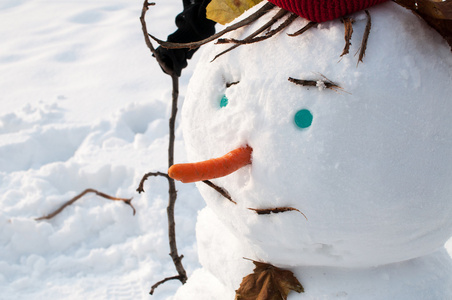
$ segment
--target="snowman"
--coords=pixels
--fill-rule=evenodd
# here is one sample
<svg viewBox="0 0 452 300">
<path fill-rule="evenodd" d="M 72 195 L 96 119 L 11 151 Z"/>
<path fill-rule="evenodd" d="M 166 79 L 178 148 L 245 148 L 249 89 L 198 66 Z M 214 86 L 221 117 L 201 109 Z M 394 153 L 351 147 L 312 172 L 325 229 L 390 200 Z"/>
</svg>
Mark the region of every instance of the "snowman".
<svg viewBox="0 0 452 300">
<path fill-rule="evenodd" d="M 215 56 L 231 46 L 210 44 L 205 47 L 189 85 L 182 112 L 182 124 L 188 160 L 202 164 L 178 165 L 168 173 L 176 179 L 188 182 L 195 181 L 207 205 L 198 215 L 197 232 L 199 258 L 201 266 L 178 291 L 174 299 L 233 299 L 244 277 L 253 272 L 253 260 L 291 271 L 304 287 L 304 293 L 290 293 L 287 299 L 452 299 L 452 262 L 443 244 L 452 236 L 452 56 L 450 48 L 441 36 L 410 11 L 392 2 L 385 2 L 348 15 L 354 21 L 348 54 L 343 55 L 345 26 L 339 17 L 319 23 L 297 36 L 289 36 L 310 23 L 309 19 L 297 18 L 279 34 L 261 42 L 241 46 L 220 56 Z M 280 8 L 276 7 L 252 24 L 230 33 L 227 37 L 237 39 L 248 36 L 270 20 Z M 365 56 L 361 62 L 356 54 L 370 25 Z M 188 179 L 179 174 L 178 168 L 194 168 Z M 267 4 L 261 3 L 244 14 L 239 21 Z"/>
</svg>

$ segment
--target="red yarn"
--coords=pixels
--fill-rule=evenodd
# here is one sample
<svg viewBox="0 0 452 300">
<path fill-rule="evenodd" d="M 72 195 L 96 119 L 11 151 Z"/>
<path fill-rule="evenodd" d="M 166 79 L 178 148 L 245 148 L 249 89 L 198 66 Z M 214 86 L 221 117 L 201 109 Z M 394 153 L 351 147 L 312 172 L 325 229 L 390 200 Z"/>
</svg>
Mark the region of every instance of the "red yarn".
<svg viewBox="0 0 452 300">
<path fill-rule="evenodd" d="M 322 22 L 332 20 L 367 8 L 374 5 L 384 2 L 389 0 L 267 0 L 270 2 L 289 11 L 293 12 L 302 17 L 315 22 Z"/>
</svg>

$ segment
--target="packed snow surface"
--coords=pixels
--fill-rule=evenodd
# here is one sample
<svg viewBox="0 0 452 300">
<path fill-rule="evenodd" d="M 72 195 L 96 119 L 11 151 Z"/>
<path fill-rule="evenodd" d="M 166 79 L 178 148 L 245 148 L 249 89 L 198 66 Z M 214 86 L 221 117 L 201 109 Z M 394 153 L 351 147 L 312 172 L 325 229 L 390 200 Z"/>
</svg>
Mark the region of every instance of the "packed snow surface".
<svg viewBox="0 0 452 300">
<path fill-rule="evenodd" d="M 320 291 L 311 292 L 321 285 L 314 266 L 369 269 L 346 276 L 336 273 L 351 299 L 425 299 L 423 290 L 438 289 L 437 297 L 452 296 L 450 288 L 444 288 L 452 279 L 450 258 L 439 264 L 445 256 L 439 252 L 452 234 L 452 122 L 450 116 L 452 109 L 452 56 L 448 44 L 421 20 L 401 6 L 389 2 L 369 9 L 372 24 L 364 60 L 359 63 L 354 53 L 359 50 L 368 18 L 364 12 L 355 13 L 350 53 L 341 57 L 344 46 L 344 25 L 338 20 L 323 23 L 299 36 L 287 36 L 306 25 L 308 21 L 299 18 L 280 34 L 262 42 L 242 46 L 215 59 L 216 55 L 231 46 L 211 44 L 205 48 L 190 82 L 183 110 L 182 121 L 187 154 L 190 161 L 199 161 L 220 156 L 236 148 L 247 145 L 253 148 L 251 164 L 230 175 L 212 181 L 226 189 L 237 204 L 231 202 L 205 184 L 197 184 L 208 206 L 199 217 L 197 231 L 201 265 L 233 291 L 237 287 L 249 264 L 243 257 L 287 267 L 297 271 L 302 282 L 305 277 L 308 300 L 328 296 Z M 381 285 L 373 279 L 375 285 L 367 296 L 358 290 L 369 288 L 369 283 L 361 281 L 372 272 L 378 277 L 393 276 L 393 285 L 386 296 L 376 291 Z M 411 275 L 410 283 L 427 282 L 418 289 L 408 290 L 403 277 L 392 274 L 393 269 L 384 266 L 412 259 L 420 259 L 397 267 Z M 277 8 L 254 24 L 231 33 L 227 37 L 244 38 L 269 20 L 275 12 Z M 247 208 L 260 209 L 292 206 L 304 213 L 307 218 L 295 211 L 260 216 Z M 301 86 L 289 81 L 289 77 L 313 81 L 313 86 Z M 335 284 L 322 283 L 327 290 Z"/>
<path fill-rule="evenodd" d="M 177 281 L 171 281 L 160 286 L 152 297 L 148 295 L 151 285 L 165 277 L 176 275 L 169 253 L 166 216 L 167 184 L 163 178 L 148 179 L 142 196 L 135 192 L 142 175 L 148 171 L 166 171 L 167 139 L 171 81 L 159 68 L 145 46 L 139 21 L 143 1 L 83 1 L 1 0 L 0 5 L 0 34 L 2 41 L 0 52 L 0 97 L 0 299 L 171 299 L 181 284 Z M 177 243 L 191 281 L 203 280 L 203 285 L 188 285 L 179 291 L 184 299 L 232 299 L 242 276 L 253 270 L 249 261 L 226 265 L 239 254 L 251 258 L 257 258 L 255 248 L 243 246 L 218 217 L 218 208 L 202 210 L 205 205 L 194 184 L 177 184 L 179 199 L 176 205 Z M 421 61 L 412 55 L 402 58 L 382 57 L 376 45 L 370 45 L 364 63 L 355 69 L 356 58 L 345 56 L 339 64 L 350 64 L 356 77 L 366 77 L 366 64 L 376 59 L 383 60 L 379 70 L 404 63 L 408 67 L 397 70 L 400 86 L 410 83 L 418 85 L 417 92 L 424 91 L 424 74 L 409 71 Z M 148 13 L 149 30 L 163 39 L 175 29 L 174 16 L 183 9 L 180 0 L 160 0 Z M 132 198 L 137 212 L 134 217 L 129 206 L 89 195 L 70 206 L 52 220 L 38 222 L 33 220 L 48 213 L 88 187 L 117 197 Z M 317 58 L 313 61 L 322 64 L 321 68 L 303 67 L 293 74 L 283 74 L 296 77 L 311 76 L 318 81 L 316 71 L 342 84 L 347 92 L 353 93 L 353 78 L 348 82 L 330 69 L 330 63 Z M 240 61 L 231 62 L 231 68 L 219 60 L 228 81 L 237 78 L 245 83 L 262 74 L 264 79 L 270 75 L 262 72 L 239 70 L 237 63 L 245 64 L 243 53 Z M 321 103 L 337 101 L 337 109 L 344 103 L 343 94 L 313 88 L 308 92 L 315 93 Z M 312 207 L 296 206 L 308 216 L 309 223 L 297 214 L 287 215 L 288 221 L 308 226 L 318 218 Z M 242 209 L 253 200 L 238 197 L 241 203 L 233 220 L 249 217 L 251 221 L 261 222 L 253 214 Z M 238 114 L 226 124 L 214 123 L 209 134 L 223 135 L 232 124 L 247 114 Z M 176 140 L 176 162 L 186 162 L 184 142 L 178 129 Z M 374 24 L 373 30 L 390 34 L 387 43 L 396 35 L 402 41 L 404 37 L 388 26 Z M 195 55 L 194 60 L 181 78 L 181 101 L 194 64 L 199 57 Z M 349 212 L 336 204 L 324 213 L 341 219 Z M 219 69 L 206 89 L 220 96 Z M 242 130 L 240 140 L 226 140 L 217 146 L 226 150 L 246 141 Z M 359 17 L 352 46 L 357 47 L 364 25 L 364 17 Z M 279 167 L 275 161 L 273 167 L 264 172 L 262 164 L 257 171 L 265 179 L 273 176 Z M 250 225 L 250 232 L 263 236 L 274 233 L 275 229 L 265 232 L 271 224 L 259 229 Z M 400 276 L 415 283 L 408 266 L 399 272 Z M 413 217 L 429 228 L 429 215 L 418 214 Z M 291 63 L 292 55 L 279 54 L 278 62 Z M 256 86 L 249 84 L 245 91 L 255 93 L 262 82 L 257 80 Z M 200 209 L 198 227 L 200 250 L 195 237 L 195 225 Z M 314 114 L 313 127 L 319 121 L 320 113 L 309 106 Z M 200 268 L 199 261 L 217 271 L 214 276 L 205 268 Z M 300 89 L 284 83 L 283 93 L 288 89 L 303 93 Z M 337 296 L 346 297 L 348 285 L 344 284 Z M 273 204 L 291 204 L 281 195 Z M 294 176 L 304 178 L 310 174 L 300 169 Z M 277 225 L 281 221 L 275 216 L 268 216 L 269 222 Z M 234 96 L 228 92 L 230 103 L 225 109 L 234 107 Z M 428 53 L 428 45 L 418 44 L 419 51 Z M 257 46 L 263 54 L 271 42 Z M 374 276 L 367 277 L 369 282 L 382 274 L 375 271 Z M 444 82 L 445 78 L 431 77 L 431 81 Z M 329 25 L 325 23 L 323 30 L 327 39 Z M 327 51 L 323 46 L 311 52 L 316 53 Z M 249 47 L 249 58 L 255 57 L 254 49 Z M 272 178 L 272 182 L 281 185 L 281 178 Z M 327 47 L 339 47 L 338 40 Z M 386 211 L 378 220 L 385 222 Z M 246 176 L 250 170 L 243 170 L 240 176 Z M 389 92 L 400 94 L 399 90 L 392 88 Z M 283 84 L 279 78 L 272 86 Z M 265 150 L 256 148 L 256 156 Z M 432 246 L 437 247 L 437 240 L 431 240 Z M 200 104 L 200 109 L 213 108 Z M 220 205 L 230 206 L 221 199 Z M 436 266 L 432 258 L 429 267 Z M 319 281 L 325 284 L 329 276 Z M 442 68 L 431 64 L 430 69 Z M 428 91 L 440 95 L 442 91 Z M 223 248 L 226 241 L 231 248 Z M 268 114 L 279 113 L 268 109 Z M 424 207 L 429 214 L 429 203 Z M 257 129 L 264 130 L 261 123 Z"/>
<path fill-rule="evenodd" d="M 171 79 L 160 70 L 145 44 L 139 19 L 143 1 L 31 1 L 1 0 L 0 5 L 0 34 L 2 38 L 0 56 L 0 299 L 168 299 L 175 293 L 181 282 L 171 281 L 159 287 L 153 297 L 148 294 L 152 285 L 163 278 L 177 275 L 169 254 L 166 211 L 168 186 L 164 178 L 150 178 L 145 185 L 145 193 L 140 195 L 135 191 L 143 174 L 150 171 L 167 171 L 168 120 L 171 98 Z M 198 266 L 195 232 L 196 214 L 205 205 L 194 185 L 180 184 L 176 215 L 179 254 L 184 254 L 183 262 L 190 275 Z M 180 0 L 159 1 L 148 13 L 149 31 L 163 38 L 175 30 L 174 16 L 183 9 Z M 137 212 L 134 217 L 130 207 L 121 202 L 113 202 L 89 193 L 51 220 L 38 222 L 33 220 L 50 212 L 87 188 L 92 188 L 113 196 L 131 198 Z M 176 160 L 185 161 L 184 145 L 178 132 L 176 144 Z M 191 72 L 190 67 L 181 78 L 181 101 Z"/>
<path fill-rule="evenodd" d="M 295 38 L 286 35 L 306 25 L 307 21 L 300 19 L 292 24 L 286 31 L 271 39 L 236 49 L 212 62 L 212 58 L 224 49 L 214 45 L 206 48 L 191 79 L 183 113 L 183 128 L 189 159 L 194 161 L 217 157 L 235 148 L 248 145 L 253 148 L 252 163 L 234 174 L 216 180 L 239 204 L 235 205 L 205 185 L 200 186 L 209 206 L 239 236 L 249 241 L 262 259 L 289 265 L 370 266 L 406 260 L 430 253 L 442 246 L 452 233 L 452 184 L 452 123 L 450 119 L 452 86 L 444 83 L 452 81 L 452 56 L 446 43 L 411 13 L 391 2 L 371 9 L 372 29 L 364 62 L 357 66 L 358 58 L 351 54 L 339 57 L 344 46 L 344 27 L 339 20 L 324 23 Z M 304 212 L 308 219 L 295 212 L 261 217 L 246 208 L 266 208 L 271 207 L 294 207 Z M 289 81 L 288 77 L 318 81 L 328 79 L 341 87 L 329 89 L 299 86 Z M 351 53 L 359 46 L 366 23 L 365 13 L 356 13 Z M 265 20 L 239 33 L 244 37 Z M 220 108 L 219 101 L 225 94 L 229 104 Z"/>
</svg>

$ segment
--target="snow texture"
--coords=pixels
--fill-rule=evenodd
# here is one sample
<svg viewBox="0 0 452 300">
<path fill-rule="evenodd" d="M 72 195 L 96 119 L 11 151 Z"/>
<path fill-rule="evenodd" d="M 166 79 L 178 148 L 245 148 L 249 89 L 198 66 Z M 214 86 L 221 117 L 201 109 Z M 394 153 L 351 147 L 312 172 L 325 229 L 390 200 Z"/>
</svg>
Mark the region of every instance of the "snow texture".
<svg viewBox="0 0 452 300">
<path fill-rule="evenodd" d="M 159 287 L 153 297 L 148 294 L 152 285 L 163 278 L 177 274 L 170 257 L 167 233 L 167 181 L 162 178 L 150 178 L 145 186 L 146 193 L 140 195 L 135 191 L 143 174 L 150 171 L 167 171 L 168 120 L 171 100 L 171 80 L 160 69 L 144 43 L 139 19 L 143 1 L 36 1 L 1 0 L 0 5 L 0 34 L 2 41 L 0 52 L 0 273 L 0 299 L 170 299 L 181 285 L 179 281 L 171 281 Z M 184 255 L 183 262 L 189 274 L 199 267 L 195 234 L 196 214 L 205 205 L 194 185 L 181 185 L 176 210 L 176 219 L 179 253 Z M 175 30 L 174 16 L 183 9 L 180 0 L 164 0 L 149 10 L 147 21 L 151 32 L 163 38 Z M 36 222 L 34 218 L 45 215 L 87 188 L 92 188 L 117 197 L 132 198 L 138 213 L 133 217 L 130 207 L 121 202 L 114 202 L 90 194 L 68 207 L 52 220 Z M 176 143 L 176 161 L 185 160 L 184 144 L 178 131 Z M 181 78 L 181 102 L 192 70 L 190 66 Z"/>
<path fill-rule="evenodd" d="M 142 196 L 135 192 L 142 175 L 149 171 L 165 171 L 171 91 L 171 79 L 162 73 L 144 44 L 139 19 L 143 1 L 83 1 L 1 0 L 0 5 L 0 71 L 0 299 L 232 299 L 242 277 L 253 270 L 252 264 L 241 257 L 267 259 L 230 230 L 226 217 L 233 214 L 233 221 L 249 218 L 250 225 L 247 239 L 253 234 L 274 236 L 282 219 L 275 215 L 264 217 L 270 223 L 259 230 L 257 217 L 243 208 L 256 202 L 236 194 L 240 207 L 232 209 L 222 198 L 218 203 L 230 211 L 221 221 L 210 194 L 206 198 L 210 208 L 203 210 L 205 204 L 194 184 L 177 184 L 179 199 L 176 205 L 177 243 L 190 279 L 186 285 L 171 281 L 159 287 L 153 296 L 148 295 L 151 285 L 165 277 L 177 275 L 169 254 L 166 217 L 167 183 L 163 178 L 148 179 Z M 389 25 L 377 24 L 377 7 L 372 12 L 375 22 L 369 43 L 375 43 L 376 32 L 389 36 L 380 45 L 370 44 L 364 63 L 356 69 L 356 57 L 345 57 L 339 62 L 337 55 L 342 49 L 342 29 L 330 23 L 322 25 L 323 39 L 338 38 L 327 45 L 315 42 L 313 34 L 304 36 L 318 49 L 300 55 L 334 51 L 334 61 L 316 59 L 304 62 L 305 67 L 293 68 L 294 74 L 285 73 L 274 85 L 285 84 L 276 100 L 293 105 L 295 100 L 283 95 L 292 92 L 316 95 L 308 104 L 331 102 L 331 108 L 324 111 L 330 115 L 337 109 L 354 109 L 345 105 L 347 94 L 337 94 L 327 89 L 320 92 L 315 86 L 307 91 L 284 82 L 286 77 L 310 77 L 318 81 L 317 71 L 338 82 L 352 95 L 364 92 L 375 99 L 381 100 L 379 93 L 401 95 L 401 90 L 390 84 L 385 92 L 359 86 L 358 81 L 376 79 L 374 72 L 393 70 L 400 88 L 415 85 L 413 109 L 420 104 L 422 108 L 442 94 L 444 86 L 430 90 L 424 105 L 417 100 L 417 93 L 427 93 L 427 87 L 449 81 L 448 77 L 429 77 L 434 70 L 445 70 L 438 60 L 425 64 L 415 53 L 426 55 L 433 49 L 425 41 L 441 42 L 425 28 L 417 34 L 426 35 L 417 43 L 404 45 L 418 49 L 402 58 L 380 53 L 382 48 L 390 48 L 392 40 L 403 37 Z M 417 295 L 444 295 L 444 289 L 430 276 L 419 276 L 413 272 L 419 264 L 429 274 L 444 278 L 451 274 L 450 265 L 444 264 L 444 253 L 438 252 L 428 259 L 401 264 L 398 270 L 380 268 L 354 273 L 345 269 L 292 269 L 305 286 L 332 298 L 366 299 L 399 283 L 398 278 L 407 284 L 399 286 L 400 296 L 410 289 Z M 222 142 L 211 139 L 212 134 L 225 135 L 232 124 L 236 124 L 250 112 L 234 115 L 228 110 L 234 107 L 237 93 L 246 91 L 258 99 L 262 82 L 269 85 L 272 81 L 265 76 L 252 85 L 251 81 L 261 74 L 275 79 L 279 77 L 275 66 L 274 75 L 254 69 L 239 69 L 237 63 L 252 66 L 244 60 L 255 57 L 253 48 L 243 47 L 244 53 L 232 52 L 232 60 L 211 66 L 212 77 L 203 89 L 221 97 L 220 75 L 224 74 L 226 81 L 239 79 L 250 88 L 243 90 L 232 88 L 227 92 L 230 102 L 221 112 L 229 113 L 230 121 L 212 123 L 203 147 L 210 152 L 201 156 L 214 155 L 247 141 L 252 120 L 241 125 L 238 136 Z M 174 16 L 183 9 L 180 0 L 160 0 L 148 11 L 149 31 L 162 39 L 175 30 Z M 89 195 L 67 208 L 52 220 L 36 222 L 34 218 L 47 214 L 86 188 L 92 188 L 119 197 L 132 197 L 137 213 L 135 217 L 127 205 Z M 309 221 L 295 213 L 287 213 L 287 221 L 312 227 L 322 215 L 316 215 L 315 207 L 284 199 L 284 191 L 278 199 L 262 198 L 260 205 L 293 204 L 308 215 Z M 256 175 L 267 181 L 282 167 L 268 154 L 256 160 Z M 406 221 L 415 220 L 429 232 L 432 209 L 439 209 L 437 203 L 423 205 L 424 213 L 411 215 L 409 211 L 400 215 Z M 334 217 L 324 226 L 329 226 L 347 215 L 350 203 L 337 203 L 329 207 L 319 202 L 325 216 Z M 264 110 L 269 101 L 262 97 L 260 109 L 251 114 L 257 124 L 256 130 L 264 131 L 265 119 L 256 115 L 260 111 L 285 117 L 282 111 Z M 178 125 L 176 140 L 176 162 L 186 162 L 185 145 Z M 181 78 L 181 103 L 198 56 L 198 52 Z M 354 50 L 358 47 L 365 22 L 362 15 L 358 14 L 353 43 Z M 438 113 L 430 107 L 420 122 L 424 125 L 425 141 L 429 141 L 428 130 L 435 130 L 427 113 Z M 394 221 L 388 207 L 376 220 L 369 220 L 369 225 Z M 409 22 L 400 25 L 412 32 L 418 31 L 419 21 L 407 16 Z M 307 180 L 313 170 L 304 168 L 293 173 L 294 177 Z M 422 250 L 439 247 L 437 239 L 427 236 Z M 308 106 L 314 114 L 313 126 L 321 120 L 320 107 Z M 294 53 L 284 52 L 278 61 L 293 64 Z M 272 40 L 258 46 L 260 52 L 272 51 Z M 352 77 L 337 72 L 344 65 L 350 67 Z M 239 174 L 248 181 L 251 172 L 249 167 Z M 406 137 L 391 147 L 403 146 L 400 151 L 405 151 Z M 435 44 L 434 53 L 446 52 L 446 47 Z M 263 162 L 266 158 L 275 162 L 265 171 Z M 372 286 L 373 280 L 386 279 L 386 284 Z M 446 164 L 434 166 L 447 176 Z M 364 281 L 361 287 L 353 283 L 358 277 Z M 340 134 L 346 129 L 330 124 Z M 205 55 L 209 56 L 218 51 L 210 48 Z M 272 178 L 272 182 L 281 185 L 281 178 Z M 297 29 L 303 22 L 299 21 L 289 29 Z M 436 136 L 440 143 L 443 132 L 439 130 Z M 333 249 L 320 245 L 326 254 Z M 222 149 L 213 150 L 212 140 Z M 267 139 L 268 150 L 276 148 Z M 199 105 L 199 109 L 214 109 L 210 106 Z M 447 114 L 446 109 L 439 114 L 440 119 Z M 327 151 L 327 143 L 317 151 Z M 376 203 L 371 209 L 384 209 Z M 388 112 L 387 118 L 401 111 Z M 236 186 L 241 179 L 233 175 Z M 438 197 L 446 190 L 434 191 Z M 256 148 L 255 155 L 265 152 Z M 300 299 L 298 293 L 289 299 Z M 308 151 L 300 149 L 300 157 Z M 353 226 L 353 218 L 345 224 Z M 417 130 L 406 127 L 411 134 Z M 262 140 L 275 137 L 263 135 Z M 313 193 L 308 187 L 303 193 Z M 401 180 L 394 176 L 388 179 Z"/>
</svg>

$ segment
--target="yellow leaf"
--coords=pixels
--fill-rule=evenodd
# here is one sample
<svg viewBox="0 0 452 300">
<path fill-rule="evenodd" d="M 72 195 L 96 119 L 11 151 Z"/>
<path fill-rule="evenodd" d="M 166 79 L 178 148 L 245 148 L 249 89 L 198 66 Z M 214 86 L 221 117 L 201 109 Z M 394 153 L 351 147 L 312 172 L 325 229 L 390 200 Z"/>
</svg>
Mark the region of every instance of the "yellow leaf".
<svg viewBox="0 0 452 300">
<path fill-rule="evenodd" d="M 247 10 L 263 0 L 212 0 L 206 8 L 206 14 L 207 18 L 212 20 L 223 25 L 230 22 Z"/>
</svg>

